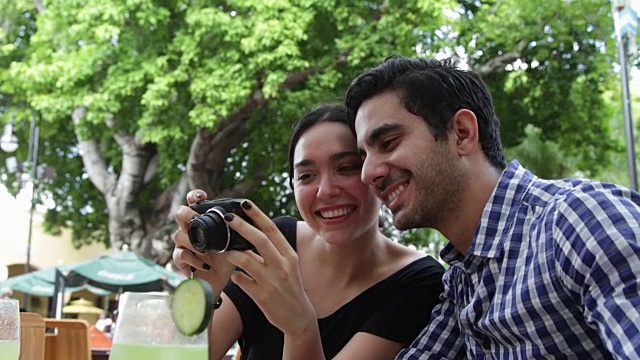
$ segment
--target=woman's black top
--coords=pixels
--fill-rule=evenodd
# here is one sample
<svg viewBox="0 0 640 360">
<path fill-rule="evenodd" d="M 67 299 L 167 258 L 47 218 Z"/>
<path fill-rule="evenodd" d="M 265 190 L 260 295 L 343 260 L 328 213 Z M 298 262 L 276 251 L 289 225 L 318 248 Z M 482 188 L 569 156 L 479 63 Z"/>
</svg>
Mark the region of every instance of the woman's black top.
<svg viewBox="0 0 640 360">
<path fill-rule="evenodd" d="M 318 320 L 324 354 L 327 359 L 333 358 L 357 332 L 365 332 L 408 345 L 427 324 L 433 307 L 437 304 L 439 296 L 443 289 L 441 280 L 445 268 L 431 256 L 426 256 L 411 263 L 367 289 L 330 315 Z M 223 290 L 238 309 L 243 323 L 243 333 L 239 341 L 241 349 L 242 359 L 282 359 L 284 334 L 270 323 L 252 299 L 236 285 L 231 282 Z M 280 217 L 273 220 L 295 250 L 296 247 L 296 233 L 297 219 L 290 217 Z"/>
</svg>

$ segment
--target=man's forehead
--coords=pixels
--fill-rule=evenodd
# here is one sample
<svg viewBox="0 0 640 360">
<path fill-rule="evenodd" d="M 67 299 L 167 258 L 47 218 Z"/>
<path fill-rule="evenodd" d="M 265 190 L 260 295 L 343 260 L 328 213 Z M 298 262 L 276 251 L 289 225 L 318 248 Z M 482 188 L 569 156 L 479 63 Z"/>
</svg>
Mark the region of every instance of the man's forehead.
<svg viewBox="0 0 640 360">
<path fill-rule="evenodd" d="M 363 107 L 361 106 L 355 117 L 355 129 L 356 135 L 359 142 L 361 137 L 368 136 L 368 132 L 372 131 L 373 128 L 375 128 L 380 120 L 378 116 L 376 116 L 375 112 L 369 111 L 368 107 Z"/>
<path fill-rule="evenodd" d="M 362 116 L 356 116 L 354 126 L 356 137 L 356 141 L 359 147 L 360 147 L 365 140 L 367 136 L 367 132 L 371 126 L 371 120 L 366 117 Z M 360 113 L 357 114 L 360 115 Z"/>
<path fill-rule="evenodd" d="M 370 131 L 371 127 L 376 127 L 378 122 L 389 120 L 400 105 L 398 96 L 396 93 L 389 91 L 385 91 L 385 92 L 375 95 L 363 101 L 360 105 L 356 113 L 355 120 L 355 129 L 358 134 L 366 131 Z"/>
</svg>

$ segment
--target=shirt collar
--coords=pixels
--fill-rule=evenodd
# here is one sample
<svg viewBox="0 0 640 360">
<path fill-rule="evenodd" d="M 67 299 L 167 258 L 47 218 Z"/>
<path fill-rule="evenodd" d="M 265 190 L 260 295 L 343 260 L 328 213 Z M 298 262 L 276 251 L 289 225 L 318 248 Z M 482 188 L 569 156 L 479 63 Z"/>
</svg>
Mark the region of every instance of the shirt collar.
<svg viewBox="0 0 640 360">
<path fill-rule="evenodd" d="M 449 243 L 443 249 L 440 254 L 441 258 L 446 262 L 452 265 L 460 262 L 469 271 L 474 268 L 485 258 L 496 258 L 502 255 L 505 239 L 510 232 L 518 210 L 526 193 L 536 178 L 533 174 L 520 165 L 517 160 L 512 160 L 503 172 L 489 200 L 483 209 L 482 216 L 476 230 L 468 253 L 466 258 Z"/>
</svg>

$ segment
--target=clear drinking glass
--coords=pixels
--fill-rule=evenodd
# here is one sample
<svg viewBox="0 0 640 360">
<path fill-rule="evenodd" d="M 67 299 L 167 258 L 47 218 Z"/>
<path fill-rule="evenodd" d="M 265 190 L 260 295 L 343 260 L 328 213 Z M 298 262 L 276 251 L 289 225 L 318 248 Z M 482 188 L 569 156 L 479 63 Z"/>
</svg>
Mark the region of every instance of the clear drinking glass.
<svg viewBox="0 0 640 360">
<path fill-rule="evenodd" d="M 20 321 L 18 300 L 14 299 L 0 299 L 0 360 L 18 360 L 20 351 Z"/>
<path fill-rule="evenodd" d="M 208 339 L 206 330 L 200 334 L 193 336 L 186 336 L 180 333 L 176 327 L 171 316 L 170 308 L 171 294 L 156 292 L 137 293 L 126 292 L 120 296 L 118 308 L 118 316 L 115 323 L 115 332 L 109 358 L 111 360 L 180 360 L 184 359 L 197 360 L 208 360 Z"/>
</svg>

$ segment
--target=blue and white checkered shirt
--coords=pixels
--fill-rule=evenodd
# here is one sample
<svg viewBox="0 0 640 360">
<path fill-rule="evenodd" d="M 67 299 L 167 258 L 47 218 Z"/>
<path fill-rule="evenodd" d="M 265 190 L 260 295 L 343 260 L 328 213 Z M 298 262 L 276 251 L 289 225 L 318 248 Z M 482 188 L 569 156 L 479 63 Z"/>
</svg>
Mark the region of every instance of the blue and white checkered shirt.
<svg viewBox="0 0 640 360">
<path fill-rule="evenodd" d="M 569 179 L 552 181 L 539 179 L 514 160 L 505 170 L 485 209 L 466 258 L 449 244 L 440 255 L 450 266 L 443 279 L 445 287 L 440 303 L 433 311 L 430 324 L 408 348 L 403 350 L 395 359 L 640 359 L 640 194 L 619 186 L 589 180 Z"/>
</svg>

